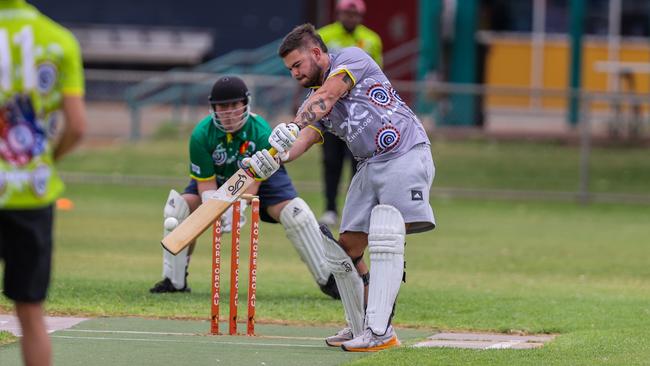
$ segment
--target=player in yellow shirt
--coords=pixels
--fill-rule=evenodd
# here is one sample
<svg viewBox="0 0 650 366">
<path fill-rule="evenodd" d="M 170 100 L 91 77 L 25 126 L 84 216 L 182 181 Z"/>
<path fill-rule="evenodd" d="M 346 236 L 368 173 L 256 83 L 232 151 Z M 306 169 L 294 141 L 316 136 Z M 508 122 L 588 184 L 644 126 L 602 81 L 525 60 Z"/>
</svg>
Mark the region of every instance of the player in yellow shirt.
<svg viewBox="0 0 650 366">
<path fill-rule="evenodd" d="M 358 47 L 364 50 L 382 68 L 382 42 L 378 34 L 361 24 L 366 11 L 366 6 L 363 0 L 342 0 L 337 3 L 337 21 L 317 30 L 330 52 L 334 53 L 343 48 L 350 47 Z M 325 211 L 318 221 L 322 224 L 335 225 L 338 220 L 337 196 L 339 184 L 345 160 L 350 161 L 352 175 L 356 173 L 357 164 L 344 142 L 327 131 L 324 135 L 323 148 L 323 164 L 324 170 L 323 174 L 325 191 Z"/>
<path fill-rule="evenodd" d="M 82 63 L 78 43 L 69 31 L 45 16 L 23 0 L 0 0 L 0 260 L 4 261 L 3 292 L 14 304 L 23 334 L 21 342 L 24 363 L 28 365 L 51 365 L 51 346 L 43 318 L 43 306 L 50 280 L 52 246 L 53 204 L 64 188 L 61 180 L 55 170 L 54 163 L 73 148 L 80 140 L 86 125 Z M 54 136 L 58 135 L 56 119 L 59 110 L 63 111 L 65 122 L 55 143 Z"/>
<path fill-rule="evenodd" d="M 361 24 L 366 11 L 366 7 L 363 0 L 340 0 L 337 4 L 337 21 L 323 27 L 317 31 L 327 46 L 330 52 L 335 52 L 339 49 L 349 47 L 358 47 L 366 51 L 375 62 L 381 67 L 383 66 L 382 51 L 382 41 L 378 34 L 362 24 Z"/>
</svg>

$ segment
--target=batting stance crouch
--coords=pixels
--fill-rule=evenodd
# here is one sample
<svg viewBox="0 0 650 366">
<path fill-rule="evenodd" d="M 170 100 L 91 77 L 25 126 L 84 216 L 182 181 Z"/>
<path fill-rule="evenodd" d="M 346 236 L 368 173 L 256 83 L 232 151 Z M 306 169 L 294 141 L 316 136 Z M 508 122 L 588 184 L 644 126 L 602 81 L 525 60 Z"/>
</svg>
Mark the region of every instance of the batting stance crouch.
<svg viewBox="0 0 650 366">
<path fill-rule="evenodd" d="M 224 76 L 216 81 L 209 96 L 210 112 L 194 129 L 189 143 L 191 180 L 182 195 L 171 189 L 164 208 L 164 236 L 169 233 L 206 199 L 210 199 L 217 189 L 240 168 L 240 161 L 259 150 L 272 147 L 268 141 L 271 129 L 262 117 L 250 112 L 251 96 L 243 80 L 234 76 Z M 260 214 L 263 221 L 274 223 L 279 222 L 283 225 L 287 236 L 296 249 L 322 291 L 333 298 L 339 298 L 337 287 L 323 253 L 323 245 L 315 216 L 305 201 L 299 198 L 286 170 L 282 167 L 269 179 L 253 184 L 246 193 L 259 194 L 261 206 Z M 187 282 L 188 268 L 194 243 L 175 256 L 163 249 L 163 279 L 149 290 L 153 293 L 176 292 L 190 292 Z M 221 217 L 222 230 L 229 233 L 232 229 L 232 205 Z M 243 213 L 248 205 L 242 200 L 241 209 Z M 241 224 L 245 224 L 246 216 L 241 214 Z"/>
<path fill-rule="evenodd" d="M 404 256 L 405 234 L 428 231 L 436 227 L 433 211 L 429 203 L 429 193 L 435 170 L 431 155 L 429 140 L 421 123 L 401 98 L 375 62 L 362 50 L 355 47 L 345 48 L 330 54 L 311 23 L 295 27 L 284 39 L 278 52 L 291 74 L 302 86 L 311 90 L 293 122 L 301 129 L 297 138 L 290 132 L 294 126 L 281 123 L 273 130 L 269 142 L 280 152 L 279 156 L 284 162 L 296 159 L 314 144 L 322 141 L 322 132 L 329 131 L 345 141 L 359 163 L 357 172 L 352 181 L 345 201 L 338 242 L 326 228 L 322 227 L 326 258 L 337 284 L 344 307 L 348 326 L 333 336 L 327 338 L 326 343 L 331 346 L 340 346 L 347 351 L 375 351 L 392 347 L 400 344 L 391 323 L 395 302 L 404 274 Z M 265 152 L 254 154 L 248 163 L 258 175 L 266 176 L 280 167 L 277 161 L 265 158 Z M 370 271 L 362 259 L 365 248 L 369 251 Z M 364 295 L 364 284 L 368 288 L 367 299 Z"/>
</svg>

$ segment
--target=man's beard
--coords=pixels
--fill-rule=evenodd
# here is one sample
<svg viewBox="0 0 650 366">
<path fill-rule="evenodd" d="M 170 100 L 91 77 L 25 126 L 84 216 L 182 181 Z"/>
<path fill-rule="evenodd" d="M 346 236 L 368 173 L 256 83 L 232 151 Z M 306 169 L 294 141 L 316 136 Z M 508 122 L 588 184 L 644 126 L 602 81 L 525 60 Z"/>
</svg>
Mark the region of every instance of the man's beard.
<svg viewBox="0 0 650 366">
<path fill-rule="evenodd" d="M 321 77 L 321 70 L 316 63 L 312 61 L 312 67 L 310 68 L 310 72 L 311 76 L 308 76 L 308 78 L 306 82 L 301 82 L 302 86 L 306 88 L 314 87 L 319 86 L 321 85 L 320 81 Z"/>
</svg>

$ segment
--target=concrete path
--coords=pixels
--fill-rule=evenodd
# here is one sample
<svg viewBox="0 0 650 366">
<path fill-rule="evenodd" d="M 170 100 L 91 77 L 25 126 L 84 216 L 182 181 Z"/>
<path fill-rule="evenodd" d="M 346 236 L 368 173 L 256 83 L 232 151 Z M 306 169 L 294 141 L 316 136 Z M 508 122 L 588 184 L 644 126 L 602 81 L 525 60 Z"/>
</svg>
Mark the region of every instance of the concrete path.
<svg viewBox="0 0 650 366">
<path fill-rule="evenodd" d="M 529 336 L 502 334 L 480 333 L 455 333 L 441 332 L 428 337 L 426 341 L 419 342 L 413 347 L 439 347 L 458 348 L 481 349 L 523 349 L 540 348 L 547 342 L 551 341 L 555 336 L 553 335 L 537 335 Z"/>
<path fill-rule="evenodd" d="M 70 328 L 88 319 L 87 318 L 67 317 L 46 317 L 46 324 L 48 333 L 52 333 L 56 331 Z M 21 336 L 22 334 L 18 320 L 14 315 L 0 314 L 0 331 L 7 331 L 17 336 Z"/>
</svg>

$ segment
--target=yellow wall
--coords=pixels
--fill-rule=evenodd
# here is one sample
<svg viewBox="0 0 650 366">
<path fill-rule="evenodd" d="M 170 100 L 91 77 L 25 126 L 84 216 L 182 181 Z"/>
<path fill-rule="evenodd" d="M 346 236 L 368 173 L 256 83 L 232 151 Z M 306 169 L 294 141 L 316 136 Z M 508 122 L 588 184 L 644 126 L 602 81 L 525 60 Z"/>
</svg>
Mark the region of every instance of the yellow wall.
<svg viewBox="0 0 650 366">
<path fill-rule="evenodd" d="M 488 86 L 500 86 L 531 87 L 531 42 L 527 40 L 500 38 L 495 38 L 492 42 L 487 58 L 486 77 Z M 568 86 L 569 48 L 567 41 L 553 40 L 545 42 L 543 61 L 543 88 L 554 89 L 564 89 Z M 603 41 L 586 41 L 584 45 L 582 76 L 583 88 L 589 91 L 607 92 L 607 73 L 595 71 L 595 63 L 601 61 L 607 61 L 607 43 Z M 650 63 L 650 46 L 644 44 L 628 42 L 622 42 L 618 60 L 626 62 L 641 62 Z M 487 100 L 488 105 L 494 107 L 526 107 L 530 105 L 530 98 L 526 96 L 519 97 L 511 96 L 488 95 Z M 647 94 L 650 90 L 650 74 L 636 73 L 637 91 Z M 564 108 L 566 104 L 566 98 L 545 97 L 541 99 L 542 107 L 553 108 Z"/>
</svg>

